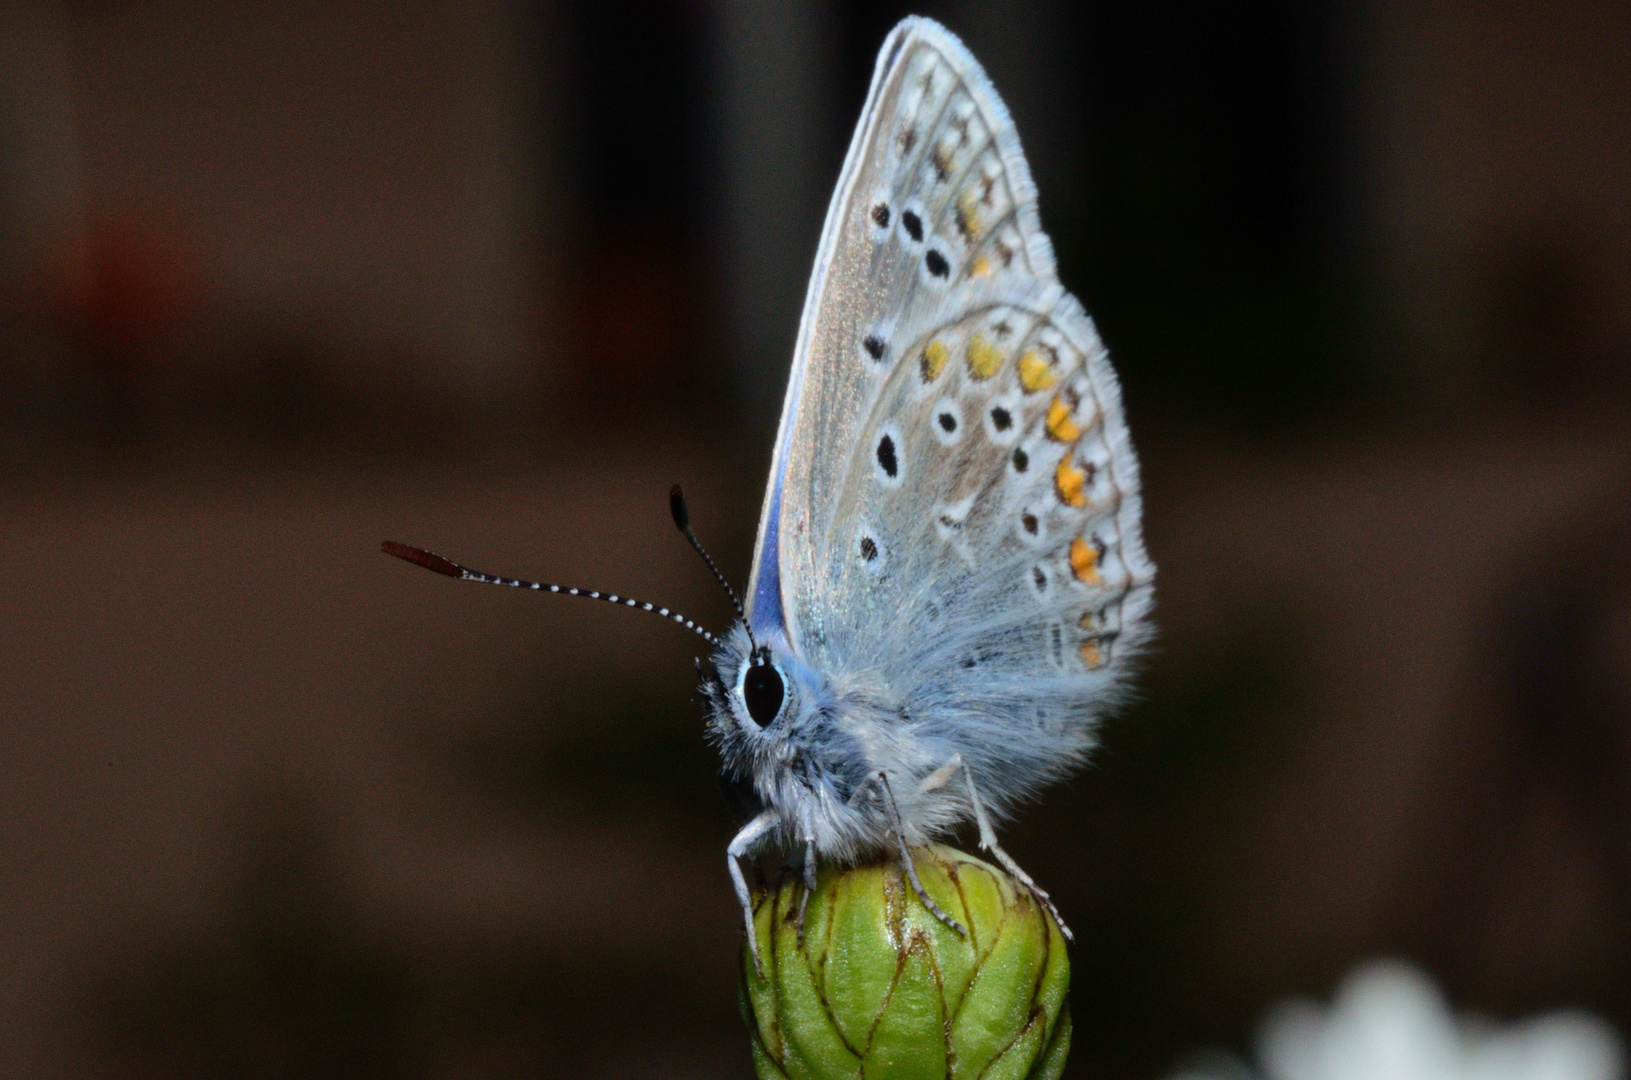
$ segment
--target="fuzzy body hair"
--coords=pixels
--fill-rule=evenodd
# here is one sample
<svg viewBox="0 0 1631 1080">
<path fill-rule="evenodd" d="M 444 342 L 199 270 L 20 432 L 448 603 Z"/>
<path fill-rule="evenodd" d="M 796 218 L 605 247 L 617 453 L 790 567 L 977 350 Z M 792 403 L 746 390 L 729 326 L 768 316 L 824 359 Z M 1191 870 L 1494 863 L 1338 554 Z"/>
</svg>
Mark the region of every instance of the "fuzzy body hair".
<svg viewBox="0 0 1631 1080">
<path fill-rule="evenodd" d="M 1000 821 L 1042 787 L 1078 767 L 1094 743 L 1088 718 L 1060 729 L 1027 731 L 999 708 L 955 708 L 927 688 L 901 695 L 864 670 L 821 672 L 800 661 L 781 640 L 762 641 L 785 680 L 786 698 L 777 719 L 762 728 L 751 718 L 737 687 L 752 650 L 746 629 L 740 622 L 722 642 L 702 683 L 710 741 L 720 750 L 727 780 L 749 786 L 758 804 L 774 812 L 779 824 L 764 840 L 765 847 L 794 852 L 810 843 L 822 862 L 852 863 L 889 852 L 898 843 L 883 792 L 873 779 L 887 775 L 907 847 L 943 839 L 975 814 L 970 781 L 993 818 Z M 968 773 L 924 784 L 959 755 Z"/>
</svg>

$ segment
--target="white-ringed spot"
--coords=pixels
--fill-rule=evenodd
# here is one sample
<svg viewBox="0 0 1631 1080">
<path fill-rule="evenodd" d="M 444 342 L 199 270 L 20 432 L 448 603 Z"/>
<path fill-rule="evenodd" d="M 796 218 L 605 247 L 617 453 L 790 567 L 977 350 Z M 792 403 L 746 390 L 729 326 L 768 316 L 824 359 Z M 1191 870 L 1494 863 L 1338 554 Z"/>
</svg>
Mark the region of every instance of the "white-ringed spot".
<svg viewBox="0 0 1631 1080">
<path fill-rule="evenodd" d="M 1011 391 L 991 399 L 984 409 L 983 424 L 987 438 L 996 445 L 1003 446 L 1012 445 L 1020 437 L 1023 418 L 1023 404 L 1018 392 Z"/>
<path fill-rule="evenodd" d="M 944 446 L 952 446 L 959 442 L 963 436 L 964 424 L 960 407 L 956 400 L 949 397 L 943 397 L 935 404 L 930 413 L 929 421 L 931 429 L 936 439 Z"/>
<path fill-rule="evenodd" d="M 905 471 L 901 453 L 902 441 L 899 429 L 892 424 L 886 427 L 877 435 L 872 448 L 873 469 L 875 477 L 887 487 L 898 487 L 902 482 Z"/>
</svg>

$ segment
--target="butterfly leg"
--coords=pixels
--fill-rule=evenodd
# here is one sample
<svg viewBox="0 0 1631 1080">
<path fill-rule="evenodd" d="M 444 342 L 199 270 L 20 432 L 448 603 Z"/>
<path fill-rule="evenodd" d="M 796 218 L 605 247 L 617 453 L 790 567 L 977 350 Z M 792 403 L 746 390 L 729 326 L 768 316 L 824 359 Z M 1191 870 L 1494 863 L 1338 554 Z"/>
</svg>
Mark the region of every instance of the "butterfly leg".
<svg viewBox="0 0 1631 1080">
<path fill-rule="evenodd" d="M 802 870 L 803 888 L 801 892 L 797 918 L 797 939 L 799 946 L 803 947 L 805 916 L 810 896 L 815 890 L 817 882 L 817 871 L 816 850 L 813 824 L 807 804 L 800 812 L 799 825 L 804 841 L 804 854 Z"/>
<path fill-rule="evenodd" d="M 797 936 L 798 944 L 802 948 L 804 941 L 805 917 L 809 900 L 816 887 L 817 881 L 817 868 L 815 842 L 813 838 L 807 837 L 805 841 L 805 848 L 803 868 L 803 889 L 801 893 L 797 919 Z"/>
<path fill-rule="evenodd" d="M 922 903 L 936 918 L 963 938 L 967 936 L 966 930 L 953 918 L 940 908 L 923 887 L 907 846 L 899 813 L 886 773 L 880 771 L 875 775 L 884 794 L 884 800 L 899 847 L 899 853 L 904 871 L 914 891 Z"/>
<path fill-rule="evenodd" d="M 1073 934 L 1061 917 L 1046 891 L 1037 886 L 1033 880 L 998 843 L 995 832 L 986 814 L 971 773 L 960 755 L 955 755 L 946 764 L 926 778 L 923 784 L 925 790 L 943 786 L 957 769 L 961 769 L 967 786 L 978 830 L 980 847 L 991 854 L 1011 875 L 1025 885 L 1048 912 L 1066 939 L 1073 941 Z"/>
<path fill-rule="evenodd" d="M 750 854 L 767 833 L 778 823 L 779 817 L 774 811 L 766 810 L 758 815 L 735 836 L 727 848 L 728 865 L 738 900 L 743 912 L 749 943 L 756 971 L 762 980 L 764 973 L 754 923 L 752 899 L 742 869 L 741 860 Z"/>
</svg>

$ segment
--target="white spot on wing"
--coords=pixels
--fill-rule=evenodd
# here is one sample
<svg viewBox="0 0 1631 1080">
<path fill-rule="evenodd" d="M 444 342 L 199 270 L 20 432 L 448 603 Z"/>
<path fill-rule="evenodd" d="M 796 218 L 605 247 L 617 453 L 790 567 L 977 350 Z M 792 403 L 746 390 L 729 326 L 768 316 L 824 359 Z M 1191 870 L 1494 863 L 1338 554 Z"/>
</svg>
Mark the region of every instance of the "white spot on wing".
<svg viewBox="0 0 1631 1080">
<path fill-rule="evenodd" d="M 897 221 L 898 209 L 895 205 L 890 191 L 886 189 L 878 189 L 864 210 L 871 239 L 876 244 L 881 244 L 889 238 Z"/>
<path fill-rule="evenodd" d="M 889 423 L 874 437 L 870 452 L 874 477 L 887 488 L 898 488 L 903 481 L 906 473 L 906 463 L 903 456 L 903 442 L 898 426 Z"/>
<path fill-rule="evenodd" d="M 977 568 L 977 562 L 968 538 L 966 528 L 967 520 L 974 504 L 975 494 L 971 494 L 954 503 L 940 504 L 934 508 L 934 525 L 938 536 L 955 550 L 972 571 Z"/>
<path fill-rule="evenodd" d="M 935 405 L 929 415 L 929 424 L 936 439 L 944 446 L 953 446 L 962 439 L 964 431 L 964 423 L 961 409 L 955 398 L 943 397 Z"/>
<path fill-rule="evenodd" d="M 1048 522 L 1049 504 L 1045 502 L 1025 503 L 1014 516 L 1014 532 L 1022 542 L 1031 547 L 1041 548 L 1046 546 L 1049 534 Z"/>
<path fill-rule="evenodd" d="M 987 437 L 998 446 L 1010 446 L 1019 438 L 1023 422 L 1022 403 L 1018 390 L 1011 390 L 988 401 L 984 409 L 983 424 Z"/>
<path fill-rule="evenodd" d="M 1039 562 L 1028 566 L 1023 572 L 1025 582 L 1035 598 L 1040 602 L 1046 603 L 1052 591 L 1052 574 L 1047 566 Z"/>
<path fill-rule="evenodd" d="M 860 563 L 865 571 L 872 576 L 879 576 L 883 574 L 889 562 L 889 550 L 876 529 L 868 522 L 864 520 L 857 525 L 850 549 L 851 557 Z"/>
</svg>

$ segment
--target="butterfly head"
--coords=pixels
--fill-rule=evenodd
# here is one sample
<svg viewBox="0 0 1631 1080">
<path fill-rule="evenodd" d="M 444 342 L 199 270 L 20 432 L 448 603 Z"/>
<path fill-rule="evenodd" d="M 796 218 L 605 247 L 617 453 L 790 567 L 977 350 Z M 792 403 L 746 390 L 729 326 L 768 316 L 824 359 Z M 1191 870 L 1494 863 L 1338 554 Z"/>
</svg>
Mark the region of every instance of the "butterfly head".
<svg viewBox="0 0 1631 1080">
<path fill-rule="evenodd" d="M 727 769 L 742 774 L 753 773 L 773 760 L 785 760 L 806 742 L 812 726 L 818 723 L 824 695 L 822 679 L 791 652 L 779 635 L 769 640 L 749 638 L 744 625 L 740 624 L 726 637 L 713 659 L 714 669 L 704 677 L 703 694 L 708 706 L 710 733 L 724 755 Z"/>
</svg>

